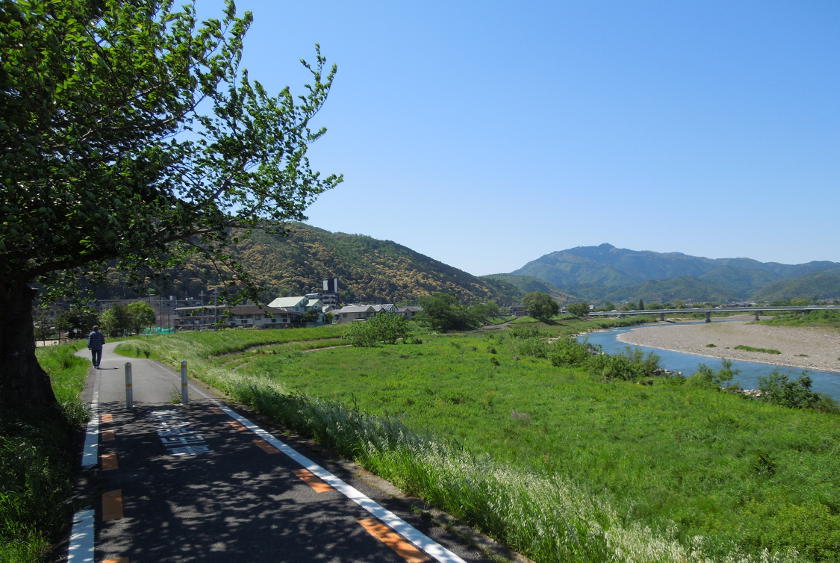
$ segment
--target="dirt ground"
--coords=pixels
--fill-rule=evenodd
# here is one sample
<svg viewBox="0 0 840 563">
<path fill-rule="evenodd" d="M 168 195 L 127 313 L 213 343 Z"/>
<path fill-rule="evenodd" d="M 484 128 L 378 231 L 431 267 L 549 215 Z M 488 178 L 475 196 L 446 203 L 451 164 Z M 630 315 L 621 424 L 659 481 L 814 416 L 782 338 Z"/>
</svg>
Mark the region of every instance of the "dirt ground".
<svg viewBox="0 0 840 563">
<path fill-rule="evenodd" d="M 793 327 L 772 326 L 756 324 L 746 320 L 704 323 L 685 325 L 662 324 L 642 327 L 618 336 L 618 340 L 626 343 L 720 358 L 750 361 L 820 370 L 840 371 L 840 332 L 829 328 Z M 735 350 L 738 345 L 778 350 L 780 354 Z"/>
</svg>

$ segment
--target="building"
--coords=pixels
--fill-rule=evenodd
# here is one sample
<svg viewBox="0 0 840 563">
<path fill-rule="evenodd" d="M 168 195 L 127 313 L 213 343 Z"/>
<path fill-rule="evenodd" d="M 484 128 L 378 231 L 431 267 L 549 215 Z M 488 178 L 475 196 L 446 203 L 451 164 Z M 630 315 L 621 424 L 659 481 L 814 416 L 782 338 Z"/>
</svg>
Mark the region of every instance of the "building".
<svg viewBox="0 0 840 563">
<path fill-rule="evenodd" d="M 339 303 L 339 287 L 338 278 L 332 278 L 323 280 L 322 287 L 323 290 L 320 294 L 320 299 L 324 305 L 330 305 L 334 307 L 337 307 Z"/>
<path fill-rule="evenodd" d="M 339 324 L 361 320 L 366 320 L 375 314 L 376 314 L 373 306 L 369 305 L 348 305 L 339 309 L 332 311 L 335 323 Z"/>
<path fill-rule="evenodd" d="M 413 319 L 415 315 L 423 310 L 421 306 L 405 306 L 403 307 L 398 307 L 398 313 L 402 315 L 408 320 Z"/>
<path fill-rule="evenodd" d="M 206 306 L 183 307 L 175 309 L 176 315 L 174 325 L 177 330 L 204 330 L 228 327 L 251 328 L 286 328 L 296 324 L 302 313 L 281 309 L 251 305 L 228 306 L 224 305 L 204 305 Z"/>
<path fill-rule="evenodd" d="M 398 308 L 393 304 L 374 304 L 376 305 L 371 305 L 374 309 L 374 313 L 378 314 L 379 313 L 399 313 Z"/>
<path fill-rule="evenodd" d="M 275 299 L 268 304 L 268 307 L 278 309 L 282 309 L 299 313 L 305 313 L 308 309 L 308 305 L 310 301 L 310 298 L 303 296 L 294 296 L 290 297 L 280 297 Z"/>
</svg>

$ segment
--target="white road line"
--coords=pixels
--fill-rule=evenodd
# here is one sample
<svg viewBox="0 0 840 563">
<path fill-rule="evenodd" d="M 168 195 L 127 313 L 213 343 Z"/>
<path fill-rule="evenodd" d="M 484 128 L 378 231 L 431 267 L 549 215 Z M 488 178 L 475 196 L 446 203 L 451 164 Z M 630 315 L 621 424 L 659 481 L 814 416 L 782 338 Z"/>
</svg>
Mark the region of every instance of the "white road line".
<svg viewBox="0 0 840 563">
<path fill-rule="evenodd" d="M 90 406 L 91 410 L 91 418 L 86 427 L 85 442 L 82 452 L 81 465 L 84 470 L 92 467 L 98 463 L 99 429 L 98 398 L 98 389 L 97 384 L 94 384 L 92 402 Z"/>
<path fill-rule="evenodd" d="M 74 516 L 68 550 L 68 563 L 76 563 L 81 562 L 85 563 L 94 561 L 94 532 L 95 528 L 94 523 L 95 511 L 92 509 L 78 511 Z"/>
<path fill-rule="evenodd" d="M 308 470 L 358 504 L 368 512 L 397 532 L 420 549 L 440 562 L 455 563 L 466 563 L 462 559 L 412 526 L 396 515 L 311 460 L 276 438 L 269 433 L 221 403 L 216 403 L 219 408 L 234 419 Z"/>
</svg>

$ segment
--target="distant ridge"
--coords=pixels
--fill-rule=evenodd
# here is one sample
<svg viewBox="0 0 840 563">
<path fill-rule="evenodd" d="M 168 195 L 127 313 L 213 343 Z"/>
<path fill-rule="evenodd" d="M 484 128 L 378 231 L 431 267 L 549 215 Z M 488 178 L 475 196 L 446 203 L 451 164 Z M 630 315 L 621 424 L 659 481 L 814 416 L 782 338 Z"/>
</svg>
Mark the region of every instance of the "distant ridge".
<svg viewBox="0 0 840 563">
<path fill-rule="evenodd" d="M 564 291 L 589 300 L 603 300 L 618 301 L 643 299 L 649 302 L 661 302 L 678 300 L 707 301 L 722 301 L 758 298 L 766 300 L 786 299 L 779 295 L 820 299 L 840 298 L 840 284 L 833 275 L 819 276 L 818 274 L 840 270 L 840 262 L 817 261 L 796 265 L 788 265 L 772 262 L 764 263 L 748 258 L 709 259 L 676 252 L 664 253 L 623 249 L 606 243 L 596 246 L 583 246 L 550 253 L 530 262 L 511 274 L 536 277 Z"/>
<path fill-rule="evenodd" d="M 484 280 L 391 241 L 380 240 L 364 235 L 336 233 L 301 223 L 286 224 L 286 236 L 256 231 L 231 247 L 231 251 L 261 291 L 261 296 L 266 302 L 281 295 L 300 295 L 320 288 L 323 278 L 339 278 L 340 296 L 343 302 L 410 302 L 434 292 L 449 292 L 464 301 L 495 301 L 502 305 L 518 302 L 524 293 L 515 286 L 502 280 Z M 163 295 L 194 296 L 220 286 L 221 277 L 212 263 L 196 255 L 185 264 L 167 272 L 168 287 L 159 289 Z M 118 283 L 98 291 L 97 297 L 134 296 L 125 283 Z"/>
</svg>

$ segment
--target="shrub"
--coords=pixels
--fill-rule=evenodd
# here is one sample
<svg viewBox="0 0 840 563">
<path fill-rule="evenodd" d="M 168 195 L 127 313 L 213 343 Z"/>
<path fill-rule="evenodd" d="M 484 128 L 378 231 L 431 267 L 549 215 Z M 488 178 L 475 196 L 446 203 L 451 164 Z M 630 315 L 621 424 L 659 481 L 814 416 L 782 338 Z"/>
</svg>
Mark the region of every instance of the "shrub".
<svg viewBox="0 0 840 563">
<path fill-rule="evenodd" d="M 398 314 L 390 313 L 381 313 L 364 322 L 357 322 L 352 325 L 346 336 L 353 346 L 362 347 L 372 347 L 381 343 L 394 344 L 400 339 L 407 338 L 410 334 L 410 329 L 405 318 Z"/>
<path fill-rule="evenodd" d="M 704 364 L 700 364 L 697 370 L 694 374 L 687 378 L 687 383 L 697 386 L 719 388 L 725 386 L 726 383 L 732 380 L 739 370 L 732 368 L 732 361 L 724 359 L 720 370 L 716 372 L 711 368 Z"/>
<path fill-rule="evenodd" d="M 572 365 L 583 365 L 588 361 L 591 355 L 588 345 L 580 343 L 572 339 L 565 338 L 557 340 L 553 343 L 549 352 L 548 356 L 553 366 Z"/>
<path fill-rule="evenodd" d="M 628 381 L 635 381 L 642 378 L 657 375 L 659 370 L 659 358 L 652 352 L 646 355 L 640 350 L 627 347 L 623 355 L 610 355 L 602 354 L 590 356 L 585 365 L 605 380 L 618 379 Z"/>
<path fill-rule="evenodd" d="M 807 408 L 834 412 L 838 411 L 838 406 L 832 399 L 811 390 L 812 380 L 805 372 L 795 381 L 775 369 L 769 376 L 759 377 L 759 388 L 762 393 L 761 399 L 768 402 L 791 408 Z"/>
</svg>

